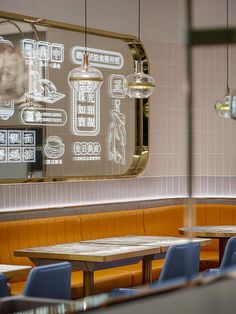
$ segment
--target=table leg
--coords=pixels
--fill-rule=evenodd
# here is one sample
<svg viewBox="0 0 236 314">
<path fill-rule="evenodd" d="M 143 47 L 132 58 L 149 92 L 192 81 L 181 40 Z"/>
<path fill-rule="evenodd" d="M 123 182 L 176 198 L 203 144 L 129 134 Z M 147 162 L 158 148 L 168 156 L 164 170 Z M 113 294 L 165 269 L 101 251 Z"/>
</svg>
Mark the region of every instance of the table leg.
<svg viewBox="0 0 236 314">
<path fill-rule="evenodd" d="M 11 294 L 11 287 L 9 283 L 7 283 L 7 288 L 9 297 Z"/>
<path fill-rule="evenodd" d="M 83 297 L 88 296 L 92 294 L 94 290 L 94 272 L 92 271 L 83 271 Z"/>
<path fill-rule="evenodd" d="M 152 258 L 147 256 L 148 257 L 145 257 L 142 261 L 142 284 L 145 284 L 152 283 Z"/>
<path fill-rule="evenodd" d="M 229 238 L 219 238 L 219 266 L 221 262 L 224 254 L 226 243 L 227 245 L 228 239 Z"/>
</svg>

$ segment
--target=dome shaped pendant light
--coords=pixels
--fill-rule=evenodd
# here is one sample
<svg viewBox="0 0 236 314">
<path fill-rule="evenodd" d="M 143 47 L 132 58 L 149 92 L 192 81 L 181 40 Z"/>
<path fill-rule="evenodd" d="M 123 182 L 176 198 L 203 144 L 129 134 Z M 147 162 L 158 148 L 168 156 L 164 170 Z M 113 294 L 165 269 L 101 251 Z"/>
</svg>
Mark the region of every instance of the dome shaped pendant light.
<svg viewBox="0 0 236 314">
<path fill-rule="evenodd" d="M 145 74 L 143 71 L 143 62 L 141 61 L 135 60 L 135 73 L 126 76 L 127 86 L 127 93 L 130 98 L 139 98 L 137 99 L 147 98 L 153 93 L 155 86 L 155 82 L 153 78 L 149 75 Z"/>
<path fill-rule="evenodd" d="M 231 116 L 230 109 L 232 98 L 232 97 L 229 86 L 229 61 L 228 63 L 229 56 L 228 41 L 227 39 L 226 52 L 226 90 L 224 98 L 219 100 L 215 103 L 215 109 L 219 116 L 219 117 L 224 118 L 230 118 Z M 228 30 L 228 0 L 226 0 L 227 6 L 227 32 Z"/>
<path fill-rule="evenodd" d="M 153 78 L 149 75 L 145 74 L 143 71 L 143 61 L 139 60 L 135 60 L 135 72 L 126 76 L 127 86 L 127 95 L 131 98 L 136 98 L 140 99 L 147 98 L 152 94 L 155 88 L 155 82 Z M 140 42 L 140 28 L 141 12 L 140 7 L 141 9 L 141 0 L 138 0 L 138 39 Z"/>
<path fill-rule="evenodd" d="M 84 0 L 85 14 L 85 50 L 83 54 L 82 65 L 73 69 L 69 72 L 68 78 L 68 82 L 72 90 L 76 92 L 83 93 L 90 93 L 94 92 L 102 86 L 103 82 L 103 76 L 101 72 L 101 71 L 96 68 L 89 65 L 89 54 L 87 51 L 87 0 Z"/>
</svg>

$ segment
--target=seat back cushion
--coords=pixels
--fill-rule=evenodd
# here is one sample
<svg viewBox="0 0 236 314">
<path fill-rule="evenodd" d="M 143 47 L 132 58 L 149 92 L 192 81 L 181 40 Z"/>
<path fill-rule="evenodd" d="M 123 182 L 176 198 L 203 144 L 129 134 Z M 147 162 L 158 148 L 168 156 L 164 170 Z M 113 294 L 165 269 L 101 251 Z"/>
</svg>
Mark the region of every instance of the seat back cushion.
<svg viewBox="0 0 236 314">
<path fill-rule="evenodd" d="M 14 257 L 14 250 L 24 248 L 42 246 L 68 242 L 81 241 L 80 228 L 80 220 L 79 216 L 65 216 L 63 217 L 44 218 L 38 219 L 3 222 L 0 223 L 0 244 L 1 250 L 0 259 L 0 263 L 7 264 L 32 265 L 29 259 L 25 257 Z"/>
<path fill-rule="evenodd" d="M 235 225 L 236 223 L 236 205 L 224 204 L 200 204 L 196 205 L 196 213 L 197 211 L 196 220 L 196 225 Z M 218 239 L 217 241 L 216 239 L 212 241 L 211 245 L 204 247 L 204 250 L 218 250 Z"/>
<path fill-rule="evenodd" d="M 82 240 L 86 240 L 100 238 L 117 236 L 126 235 L 144 235 L 143 216 L 143 210 L 130 210 L 126 211 L 120 211 L 90 214 L 80 215 L 81 223 L 81 230 Z"/>
<path fill-rule="evenodd" d="M 174 236 L 180 236 L 178 229 L 184 225 L 184 205 L 176 205 L 172 206 L 163 206 L 163 207 L 144 209 L 144 226 L 146 235 L 151 235 Z"/>
</svg>

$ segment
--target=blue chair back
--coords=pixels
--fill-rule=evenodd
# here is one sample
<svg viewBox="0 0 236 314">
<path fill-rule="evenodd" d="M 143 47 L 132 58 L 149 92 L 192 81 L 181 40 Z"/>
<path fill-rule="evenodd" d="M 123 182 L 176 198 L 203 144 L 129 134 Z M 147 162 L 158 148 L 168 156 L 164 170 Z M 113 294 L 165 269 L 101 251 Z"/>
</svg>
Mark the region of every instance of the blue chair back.
<svg viewBox="0 0 236 314">
<path fill-rule="evenodd" d="M 5 297 L 9 295 L 8 290 L 7 282 L 7 278 L 4 274 L 0 274 L 0 297 Z"/>
<path fill-rule="evenodd" d="M 232 257 L 234 253 L 235 251 L 236 253 L 236 237 L 231 237 L 228 241 L 226 245 L 223 257 L 221 262 L 220 267 L 219 269 L 222 270 L 227 267 L 229 267 L 236 263 L 236 261 L 235 260 L 232 265 L 232 261 Z"/>
<path fill-rule="evenodd" d="M 175 285 L 182 284 L 191 279 L 199 273 L 200 253 L 200 242 L 190 242 L 190 243 L 174 245 L 169 248 L 166 254 L 164 264 L 160 275 L 159 280 L 153 282 L 150 287 L 154 288 L 161 287 L 171 287 L 172 285 L 177 286 Z M 112 297 L 123 296 L 131 296 L 139 292 L 141 290 L 138 288 L 118 288 L 112 290 L 109 295 Z"/>
<path fill-rule="evenodd" d="M 69 300 L 71 297 L 71 264 L 68 262 L 63 262 L 41 266 L 34 267 L 30 272 L 26 282 L 25 288 L 23 294 L 26 296 L 34 297 L 49 298 Z"/>
<path fill-rule="evenodd" d="M 200 246 L 200 242 L 189 242 L 191 243 L 175 245 L 170 247 L 167 252 L 162 270 L 158 282 L 159 284 L 164 281 L 181 277 L 184 278 L 190 279 L 199 273 Z"/>
<path fill-rule="evenodd" d="M 235 251 L 232 255 L 231 260 L 231 266 L 236 266 L 236 253 Z"/>
</svg>

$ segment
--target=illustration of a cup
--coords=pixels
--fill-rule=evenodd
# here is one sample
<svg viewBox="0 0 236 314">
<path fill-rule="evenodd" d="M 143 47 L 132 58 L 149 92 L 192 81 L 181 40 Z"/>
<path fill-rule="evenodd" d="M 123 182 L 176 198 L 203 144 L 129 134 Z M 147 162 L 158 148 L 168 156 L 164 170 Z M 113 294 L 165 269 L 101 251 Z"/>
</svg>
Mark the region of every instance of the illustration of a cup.
<svg viewBox="0 0 236 314">
<path fill-rule="evenodd" d="M 44 151 L 46 156 L 50 158 L 59 158 L 64 154 L 65 150 L 65 146 L 62 140 L 59 136 L 49 136 L 47 139 L 46 146 L 45 144 Z"/>
</svg>

